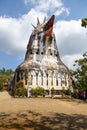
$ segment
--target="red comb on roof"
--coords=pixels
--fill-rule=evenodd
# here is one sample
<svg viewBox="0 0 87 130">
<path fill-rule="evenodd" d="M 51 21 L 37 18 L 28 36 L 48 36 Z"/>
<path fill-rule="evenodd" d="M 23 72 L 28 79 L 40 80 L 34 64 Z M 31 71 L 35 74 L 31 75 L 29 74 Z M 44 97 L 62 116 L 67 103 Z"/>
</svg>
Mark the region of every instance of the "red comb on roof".
<svg viewBox="0 0 87 130">
<path fill-rule="evenodd" d="M 54 18 L 55 20 L 55 15 L 52 15 L 50 19 L 48 21 L 45 26 L 45 34 L 46 36 L 50 36 L 52 32 L 53 28 Z"/>
</svg>

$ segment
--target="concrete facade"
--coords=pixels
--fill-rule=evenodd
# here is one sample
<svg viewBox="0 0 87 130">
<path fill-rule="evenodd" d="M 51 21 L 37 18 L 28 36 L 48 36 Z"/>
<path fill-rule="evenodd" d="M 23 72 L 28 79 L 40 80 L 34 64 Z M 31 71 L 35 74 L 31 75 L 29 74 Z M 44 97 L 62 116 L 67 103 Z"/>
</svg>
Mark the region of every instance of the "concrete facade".
<svg viewBox="0 0 87 130">
<path fill-rule="evenodd" d="M 67 90 L 70 86 L 71 85 L 69 69 L 67 68 L 61 60 L 59 54 L 56 41 L 55 34 L 53 31 L 53 25 L 51 26 L 49 26 L 50 20 L 52 24 L 53 21 L 54 23 L 54 14 L 47 23 L 44 21 L 41 25 L 39 21 L 36 27 L 34 27 L 34 29 L 32 33 L 31 34 L 27 47 L 27 49 L 24 61 L 18 66 L 15 72 L 14 79 L 14 87 L 18 81 L 23 81 L 25 87 L 27 88 L 29 87 L 34 88 L 38 86 L 42 87 L 46 90 L 50 90 L 53 88 L 56 90 L 61 90 L 65 89 Z M 49 28 L 47 29 L 46 30 L 46 25 Z"/>
</svg>

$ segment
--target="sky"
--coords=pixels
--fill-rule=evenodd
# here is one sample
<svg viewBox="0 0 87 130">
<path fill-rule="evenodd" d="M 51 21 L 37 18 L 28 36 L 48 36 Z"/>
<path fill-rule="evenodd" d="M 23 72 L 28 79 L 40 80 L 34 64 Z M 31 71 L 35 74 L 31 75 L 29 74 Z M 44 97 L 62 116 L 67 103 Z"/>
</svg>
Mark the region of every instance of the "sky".
<svg viewBox="0 0 87 130">
<path fill-rule="evenodd" d="M 58 48 L 60 56 L 63 62 L 67 65 L 69 69 L 74 69 L 73 67 L 74 61 L 82 57 L 82 54 L 86 52 L 87 50 L 87 29 L 81 27 L 81 19 L 87 17 L 87 0 L 0 0 L 0 68 L 1 70 L 4 66 L 7 69 L 11 69 L 15 70 L 18 65 L 23 61 L 25 56 L 26 50 L 30 35 L 32 32 L 33 28 L 31 24 L 37 25 L 37 16 L 40 20 L 40 22 L 43 22 L 44 17 L 46 16 L 46 20 L 48 21 L 50 17 L 54 14 L 55 15 L 54 30 L 53 30 L 55 34 Z"/>
</svg>

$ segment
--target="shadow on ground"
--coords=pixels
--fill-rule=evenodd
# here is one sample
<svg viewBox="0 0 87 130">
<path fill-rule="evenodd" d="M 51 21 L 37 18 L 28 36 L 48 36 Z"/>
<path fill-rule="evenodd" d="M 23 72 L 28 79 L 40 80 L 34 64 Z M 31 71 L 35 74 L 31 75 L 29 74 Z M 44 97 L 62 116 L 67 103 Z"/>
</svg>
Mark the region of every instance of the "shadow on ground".
<svg viewBox="0 0 87 130">
<path fill-rule="evenodd" d="M 63 99 L 65 98 L 61 98 L 60 101 L 73 102 L 79 104 L 87 104 L 87 101 L 79 99 L 73 98 L 70 99 L 68 98 Z"/>
<path fill-rule="evenodd" d="M 68 115 L 61 113 L 62 114 L 58 113 L 53 114 L 55 115 L 44 116 L 38 113 L 35 113 L 31 111 L 22 111 L 24 112 L 14 113 L 0 113 L 0 130 L 87 130 L 87 116 L 83 115 L 76 114 L 72 115 Z"/>
</svg>

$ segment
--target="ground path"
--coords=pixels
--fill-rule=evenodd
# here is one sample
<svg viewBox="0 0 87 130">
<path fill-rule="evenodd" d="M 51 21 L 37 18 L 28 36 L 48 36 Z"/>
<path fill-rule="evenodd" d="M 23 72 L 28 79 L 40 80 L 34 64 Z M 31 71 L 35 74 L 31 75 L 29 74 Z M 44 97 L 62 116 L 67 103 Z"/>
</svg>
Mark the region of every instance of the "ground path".
<svg viewBox="0 0 87 130">
<path fill-rule="evenodd" d="M 0 130 L 87 130 L 87 102 L 73 99 L 60 99 L 42 98 L 13 98 L 9 96 L 5 91 L 1 96 L 1 93 L 0 94 Z M 3 94 L 4 97 L 2 97 Z"/>
</svg>

